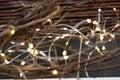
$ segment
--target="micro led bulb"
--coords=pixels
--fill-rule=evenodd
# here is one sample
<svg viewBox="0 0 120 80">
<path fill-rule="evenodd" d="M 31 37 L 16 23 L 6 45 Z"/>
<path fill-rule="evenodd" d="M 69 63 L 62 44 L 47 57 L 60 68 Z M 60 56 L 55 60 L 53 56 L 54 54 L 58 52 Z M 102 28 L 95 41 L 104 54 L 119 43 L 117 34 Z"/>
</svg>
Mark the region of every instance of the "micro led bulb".
<svg viewBox="0 0 120 80">
<path fill-rule="evenodd" d="M 114 11 L 116 11 L 116 8 L 113 8 Z"/>
<path fill-rule="evenodd" d="M 62 54 L 63 54 L 63 56 L 67 55 L 67 51 L 65 49 Z"/>
<path fill-rule="evenodd" d="M 94 25 L 98 25 L 99 24 L 96 20 L 94 21 L 93 22 Z"/>
<path fill-rule="evenodd" d="M 91 23 L 93 21 L 90 19 L 85 20 L 88 22 L 86 23 Z"/>
<path fill-rule="evenodd" d="M 3 58 L 5 55 L 4 53 L 0 53 L 0 54 Z"/>
<path fill-rule="evenodd" d="M 89 43 L 89 41 L 86 41 L 85 44 L 88 45 Z"/>
<path fill-rule="evenodd" d="M 66 60 L 70 57 L 66 55 L 67 56 L 63 56 L 64 60 Z"/>
<path fill-rule="evenodd" d="M 53 70 L 52 72 L 55 76 L 56 74 L 57 76 L 58 72 L 57 70 Z"/>
<path fill-rule="evenodd" d="M 33 48 L 33 44 L 31 43 L 27 44 L 30 46 L 28 47 L 32 49 Z"/>
<path fill-rule="evenodd" d="M 36 31 L 40 31 L 39 27 L 38 29 L 37 27 Z"/>
<path fill-rule="evenodd" d="M 106 48 L 103 44 L 102 49 L 103 50 L 107 49 Z"/>
<path fill-rule="evenodd" d="M 95 30 L 96 31 L 101 31 L 101 28 L 97 26 Z"/>
<path fill-rule="evenodd" d="M 109 35 L 113 38 L 115 38 L 115 35 L 113 34 Z"/>
<path fill-rule="evenodd" d="M 15 33 L 15 29 L 11 29 L 13 30 L 10 30 L 10 34 L 13 35 Z"/>
<path fill-rule="evenodd" d="M 98 12 L 101 12 L 101 9 L 98 9 Z"/>
<path fill-rule="evenodd" d="M 22 60 L 21 65 L 25 65 L 25 61 L 23 61 Z"/>
<path fill-rule="evenodd" d="M 25 45 L 25 43 L 23 42 L 21 43 L 19 44 L 21 45 Z"/>
<path fill-rule="evenodd" d="M 100 40 L 103 40 L 104 39 L 104 35 L 100 34 Z"/>
<path fill-rule="evenodd" d="M 51 22 L 51 19 L 47 19 L 48 22 Z"/>
<path fill-rule="evenodd" d="M 3 61 L 7 64 L 11 63 L 6 59 Z"/>
</svg>

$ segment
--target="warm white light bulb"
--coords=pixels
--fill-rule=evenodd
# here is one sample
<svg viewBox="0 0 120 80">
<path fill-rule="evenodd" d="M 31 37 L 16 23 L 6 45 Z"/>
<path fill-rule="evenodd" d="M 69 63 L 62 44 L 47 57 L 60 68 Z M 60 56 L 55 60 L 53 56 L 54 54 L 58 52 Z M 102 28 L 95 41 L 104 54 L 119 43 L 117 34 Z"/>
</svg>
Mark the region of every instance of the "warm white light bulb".
<svg viewBox="0 0 120 80">
<path fill-rule="evenodd" d="M 102 49 L 103 50 L 107 49 L 106 48 L 103 44 Z"/>
<path fill-rule="evenodd" d="M 11 29 L 13 30 L 10 30 L 10 34 L 13 35 L 15 33 L 15 29 Z"/>
<path fill-rule="evenodd" d="M 51 19 L 47 19 L 48 22 L 51 22 Z"/>
<path fill-rule="evenodd" d="M 23 42 L 21 43 L 19 44 L 21 45 L 25 45 L 25 43 Z"/>
<path fill-rule="evenodd" d="M 67 41 L 66 44 L 67 45 L 70 43 Z"/>
<path fill-rule="evenodd" d="M 23 75 L 20 71 L 20 77 L 24 76 Z"/>
<path fill-rule="evenodd" d="M 93 21 L 90 19 L 85 20 L 88 22 L 86 23 L 91 23 Z"/>
<path fill-rule="evenodd" d="M 96 20 L 94 21 L 93 22 L 94 25 L 98 25 L 99 24 Z"/>
<path fill-rule="evenodd" d="M 15 50 L 8 50 L 9 53 L 13 52 Z"/>
<path fill-rule="evenodd" d="M 96 31 L 101 31 L 101 29 L 98 25 L 95 30 Z"/>
<path fill-rule="evenodd" d="M 33 48 L 33 44 L 32 43 L 28 43 L 30 49 L 31 48 L 32 49 Z"/>
<path fill-rule="evenodd" d="M 102 41 L 104 39 L 104 35 L 102 34 L 100 34 L 100 40 Z"/>
<path fill-rule="evenodd" d="M 57 76 L 58 72 L 57 70 L 53 70 L 52 72 L 55 76 L 56 74 Z"/>
<path fill-rule="evenodd" d="M 66 55 L 62 57 L 65 59 L 63 60 L 66 60 L 70 57 Z"/>
<path fill-rule="evenodd" d="M 118 9 L 114 8 L 112 9 L 115 11 Z"/>
<path fill-rule="evenodd" d="M 3 61 L 7 64 L 11 63 L 6 59 Z"/>
<path fill-rule="evenodd" d="M 44 52 L 42 51 L 40 51 L 40 53 L 42 56 L 46 56 Z"/>
<path fill-rule="evenodd" d="M 65 49 L 62 54 L 63 54 L 63 56 L 67 55 L 67 51 Z"/>
<path fill-rule="evenodd" d="M 4 53 L 0 53 L 0 54 L 3 58 L 5 55 Z"/>
<path fill-rule="evenodd" d="M 88 45 L 89 43 L 89 41 L 86 41 L 85 44 Z"/>
<path fill-rule="evenodd" d="M 38 29 L 37 27 L 36 31 L 40 31 L 39 27 Z"/>
<path fill-rule="evenodd" d="M 25 65 L 25 63 L 27 62 L 23 61 L 22 60 L 21 65 Z"/>
<path fill-rule="evenodd" d="M 101 12 L 101 9 L 98 9 L 98 12 Z"/>
<path fill-rule="evenodd" d="M 111 37 L 114 38 L 115 38 L 115 35 L 114 34 L 110 34 Z"/>
</svg>

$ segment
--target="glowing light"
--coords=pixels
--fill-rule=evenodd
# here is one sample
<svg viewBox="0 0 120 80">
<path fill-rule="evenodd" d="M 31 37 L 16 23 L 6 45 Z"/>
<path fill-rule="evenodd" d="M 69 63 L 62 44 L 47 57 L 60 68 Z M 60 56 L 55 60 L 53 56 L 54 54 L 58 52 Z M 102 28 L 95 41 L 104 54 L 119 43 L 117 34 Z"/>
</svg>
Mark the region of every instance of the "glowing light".
<svg viewBox="0 0 120 80">
<path fill-rule="evenodd" d="M 11 63 L 6 59 L 3 61 L 7 64 Z"/>
<path fill-rule="evenodd" d="M 103 44 L 102 49 L 103 50 L 107 49 L 106 48 Z"/>
<path fill-rule="evenodd" d="M 14 50 L 8 50 L 9 53 L 14 52 Z"/>
<path fill-rule="evenodd" d="M 86 23 L 91 23 L 93 21 L 90 19 L 85 20 L 88 22 Z"/>
<path fill-rule="evenodd" d="M 20 77 L 24 76 L 22 75 L 24 74 L 20 73 Z"/>
<path fill-rule="evenodd" d="M 23 61 L 22 60 L 21 65 L 25 65 L 25 63 L 27 62 Z"/>
<path fill-rule="evenodd" d="M 4 57 L 5 57 L 5 54 L 4 53 L 0 53 L 1 56 Z"/>
<path fill-rule="evenodd" d="M 101 55 L 103 55 L 97 45 L 95 48 L 100 54 Z"/>
<path fill-rule="evenodd" d="M 98 12 L 101 12 L 101 9 L 98 9 Z"/>
<path fill-rule="evenodd" d="M 114 8 L 112 9 L 115 11 L 118 9 Z"/>
<path fill-rule="evenodd" d="M 27 48 L 27 51 L 30 52 L 32 50 L 29 48 Z"/>
<path fill-rule="evenodd" d="M 38 29 L 37 27 L 36 31 L 40 31 L 39 27 Z"/>
<path fill-rule="evenodd" d="M 101 31 L 101 29 L 98 25 L 95 30 L 96 31 Z"/>
<path fill-rule="evenodd" d="M 89 41 L 86 41 L 85 44 L 88 45 L 89 43 Z"/>
<path fill-rule="evenodd" d="M 114 28 L 118 28 L 116 27 L 120 26 L 120 24 L 116 24 Z"/>
<path fill-rule="evenodd" d="M 94 23 L 92 24 L 96 25 L 100 25 L 99 24 L 96 20 L 92 22 Z"/>
<path fill-rule="evenodd" d="M 46 56 L 44 52 L 42 51 L 40 51 L 40 53 L 42 56 Z"/>
<path fill-rule="evenodd" d="M 25 43 L 23 42 L 19 45 L 25 45 Z"/>
<path fill-rule="evenodd" d="M 115 38 L 115 35 L 114 34 L 110 34 L 111 37 L 114 38 Z"/>
<path fill-rule="evenodd" d="M 65 49 L 62 54 L 63 54 L 63 56 L 67 55 L 67 51 Z"/>
<path fill-rule="evenodd" d="M 58 40 L 60 37 L 58 36 L 54 39 Z"/>
<path fill-rule="evenodd" d="M 52 36 L 48 36 L 48 38 L 52 38 Z"/>
<path fill-rule="evenodd" d="M 56 74 L 57 76 L 58 72 L 57 70 L 53 70 L 52 72 L 55 76 Z"/>
<path fill-rule="evenodd" d="M 16 43 L 12 41 L 12 42 L 9 43 L 14 44 Z"/>
<path fill-rule="evenodd" d="M 51 22 L 51 19 L 47 19 L 48 22 Z"/>
<path fill-rule="evenodd" d="M 13 35 L 15 33 L 15 29 L 11 29 L 13 30 L 10 30 L 10 34 Z"/>
<path fill-rule="evenodd" d="M 62 57 L 65 59 L 66 60 L 70 57 L 66 55 Z"/>
<path fill-rule="evenodd" d="M 63 28 L 63 30 L 69 30 L 67 28 Z"/>
<path fill-rule="evenodd" d="M 34 47 L 32 43 L 28 43 L 29 48 L 33 49 L 32 48 Z"/>
<path fill-rule="evenodd" d="M 36 48 L 34 51 L 34 54 L 38 55 L 36 54 L 38 54 L 38 50 Z"/>
<path fill-rule="evenodd" d="M 66 44 L 67 45 L 70 43 L 67 41 Z"/>
<path fill-rule="evenodd" d="M 104 39 L 104 35 L 102 34 L 100 34 L 100 40 L 103 40 Z"/>
</svg>

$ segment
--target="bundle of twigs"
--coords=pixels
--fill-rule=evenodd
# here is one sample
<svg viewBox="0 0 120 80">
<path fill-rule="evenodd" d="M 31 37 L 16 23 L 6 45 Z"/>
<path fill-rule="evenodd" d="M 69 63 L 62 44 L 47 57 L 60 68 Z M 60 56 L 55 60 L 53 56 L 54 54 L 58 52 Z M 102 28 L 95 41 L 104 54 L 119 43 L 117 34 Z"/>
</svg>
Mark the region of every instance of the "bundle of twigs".
<svg viewBox="0 0 120 80">
<path fill-rule="evenodd" d="M 8 1 L 10 0 L 0 0 L 1 4 L 11 5 L 14 9 L 12 9 L 7 6 L 0 7 L 8 10 L 1 12 L 3 18 L 3 22 L 1 22 L 0 31 L 0 58 L 0 75 L 6 78 L 23 78 L 25 79 L 30 78 L 34 78 L 57 77 L 75 77 L 79 78 L 84 72 L 88 78 L 89 76 L 89 72 L 102 71 L 108 69 L 119 68 L 120 66 L 117 62 L 116 65 L 103 65 L 107 62 L 111 61 L 117 57 L 119 57 L 119 47 L 116 43 L 120 43 L 115 40 L 119 39 L 119 28 L 120 24 L 119 19 L 119 8 L 120 0 L 101 0 L 97 1 L 93 0 L 85 2 L 61 2 L 58 0 L 37 0 L 36 3 L 32 3 L 31 4 L 32 0 L 18 1 L 14 0 Z M 11 19 L 6 24 L 5 16 Z M 8 14 L 2 14 L 7 12 L 7 11 L 13 13 L 9 16 Z M 12 5 L 12 1 L 20 5 Z M 14 20 L 11 15 L 15 17 Z M 99 7 L 93 7 L 97 5 Z M 110 44 L 113 47 L 109 47 Z M 109 5 L 113 4 L 113 6 Z M 10 1 L 7 3 L 5 2 Z M 98 65 L 100 66 L 95 66 Z"/>
</svg>

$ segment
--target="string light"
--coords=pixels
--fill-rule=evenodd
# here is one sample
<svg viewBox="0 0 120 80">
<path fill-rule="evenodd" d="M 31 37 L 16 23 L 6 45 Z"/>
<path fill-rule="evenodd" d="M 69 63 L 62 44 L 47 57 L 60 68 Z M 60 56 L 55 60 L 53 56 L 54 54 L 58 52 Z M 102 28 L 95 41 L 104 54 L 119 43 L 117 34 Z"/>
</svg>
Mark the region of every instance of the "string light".
<svg viewBox="0 0 120 80">
<path fill-rule="evenodd" d="M 33 45 L 33 44 L 29 42 L 28 45 L 31 50 L 34 46 Z"/>
<path fill-rule="evenodd" d="M 21 65 L 25 65 L 25 63 L 27 62 L 23 61 L 22 60 Z"/>
<path fill-rule="evenodd" d="M 86 41 L 85 44 L 88 45 L 89 43 L 89 41 Z"/>
<path fill-rule="evenodd" d="M 115 35 L 114 34 L 110 34 L 111 38 L 115 38 Z"/>
<path fill-rule="evenodd" d="M 14 52 L 14 50 L 8 50 L 9 53 Z"/>
<path fill-rule="evenodd" d="M 91 23 L 93 21 L 90 19 L 85 20 L 88 22 L 86 23 Z"/>
<path fill-rule="evenodd" d="M 100 40 L 102 41 L 104 39 L 104 35 L 102 34 L 100 34 Z"/>
<path fill-rule="evenodd" d="M 52 38 L 52 36 L 48 36 L 48 38 Z"/>
<path fill-rule="evenodd" d="M 112 9 L 115 11 L 118 9 L 114 8 Z"/>
<path fill-rule="evenodd" d="M 12 35 L 15 34 L 15 29 L 13 27 L 10 31 L 11 36 Z"/>
<path fill-rule="evenodd" d="M 101 12 L 101 9 L 98 9 L 98 12 Z"/>
<path fill-rule="evenodd" d="M 63 54 L 63 56 L 67 55 L 67 51 L 65 49 L 62 54 Z"/>
<path fill-rule="evenodd" d="M 67 41 L 66 44 L 66 46 L 70 43 Z"/>
<path fill-rule="evenodd" d="M 22 46 L 26 44 L 23 42 L 19 45 L 23 45 Z"/>
<path fill-rule="evenodd" d="M 40 31 L 39 27 L 38 29 L 37 27 L 36 31 Z"/>
<path fill-rule="evenodd" d="M 4 57 L 5 57 L 5 54 L 4 53 L 0 53 L 1 56 Z"/>
<path fill-rule="evenodd" d="M 103 50 L 107 49 L 106 48 L 103 44 L 102 49 Z"/>
<path fill-rule="evenodd" d="M 57 70 L 53 70 L 52 72 L 55 76 L 56 74 L 57 76 L 58 72 Z"/>
<path fill-rule="evenodd" d="M 7 64 L 11 63 L 6 59 L 3 61 Z"/>
<path fill-rule="evenodd" d="M 99 24 L 96 20 L 92 22 L 94 23 L 92 24 L 96 25 L 100 25 Z"/>
<path fill-rule="evenodd" d="M 64 55 L 63 58 L 65 60 L 67 60 L 69 57 L 70 56 Z"/>
<path fill-rule="evenodd" d="M 20 71 L 20 77 L 24 76 L 23 75 Z"/>
<path fill-rule="evenodd" d="M 40 53 L 42 56 L 46 56 L 44 52 L 42 51 L 40 51 Z"/>
</svg>

